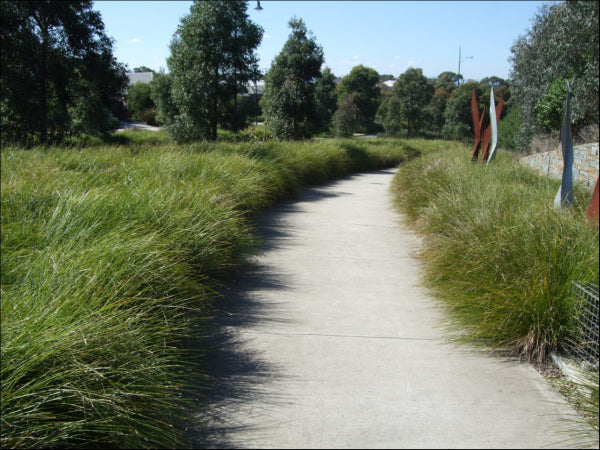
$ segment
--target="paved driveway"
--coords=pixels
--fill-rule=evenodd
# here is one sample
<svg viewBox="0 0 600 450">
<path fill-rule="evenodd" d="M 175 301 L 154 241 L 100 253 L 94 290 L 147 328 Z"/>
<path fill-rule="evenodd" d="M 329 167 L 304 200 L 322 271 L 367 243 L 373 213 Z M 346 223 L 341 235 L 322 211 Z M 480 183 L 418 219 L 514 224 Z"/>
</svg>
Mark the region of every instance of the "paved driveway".
<svg viewBox="0 0 600 450">
<path fill-rule="evenodd" d="M 120 121 L 119 123 L 119 127 L 116 131 L 123 131 L 126 129 L 139 129 L 155 131 L 161 130 L 163 128 L 159 127 L 151 126 L 143 123 L 137 122 L 132 122 Z"/>
</svg>

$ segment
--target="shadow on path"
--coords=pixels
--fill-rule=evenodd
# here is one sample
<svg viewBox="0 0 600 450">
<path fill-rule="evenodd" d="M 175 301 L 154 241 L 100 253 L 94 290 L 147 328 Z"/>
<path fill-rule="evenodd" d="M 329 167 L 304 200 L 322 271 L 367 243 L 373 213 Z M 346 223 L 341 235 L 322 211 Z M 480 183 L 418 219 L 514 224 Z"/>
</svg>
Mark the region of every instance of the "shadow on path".
<svg viewBox="0 0 600 450">
<path fill-rule="evenodd" d="M 275 405 L 292 401 L 267 391 L 264 386 L 284 377 L 278 367 L 271 361 L 264 360 L 261 355 L 249 350 L 245 344 L 247 339 L 252 339 L 252 333 L 244 334 L 243 329 L 258 325 L 283 324 L 277 313 L 278 305 L 271 295 L 264 294 L 287 290 L 291 287 L 290 275 L 279 272 L 278 268 L 261 264 L 259 260 L 252 260 L 235 270 L 223 279 L 212 333 L 203 342 L 209 353 L 203 357 L 202 365 L 209 379 L 203 391 L 198 394 L 199 403 L 204 409 L 198 413 L 195 430 L 191 431 L 193 447 L 230 448 L 245 445 L 232 440 L 238 430 L 249 428 L 235 422 L 228 411 L 233 411 L 254 400 L 260 399 L 262 403 Z M 335 191 L 335 184 L 358 175 L 353 175 L 326 184 L 303 189 L 297 200 L 284 202 L 259 212 L 254 219 L 255 233 L 258 238 L 258 255 L 276 250 L 298 238 L 290 225 L 290 215 L 302 212 L 302 203 L 353 194 Z M 389 169 L 372 172 L 390 174 Z M 259 435 L 264 430 L 252 429 L 254 434 Z"/>
</svg>

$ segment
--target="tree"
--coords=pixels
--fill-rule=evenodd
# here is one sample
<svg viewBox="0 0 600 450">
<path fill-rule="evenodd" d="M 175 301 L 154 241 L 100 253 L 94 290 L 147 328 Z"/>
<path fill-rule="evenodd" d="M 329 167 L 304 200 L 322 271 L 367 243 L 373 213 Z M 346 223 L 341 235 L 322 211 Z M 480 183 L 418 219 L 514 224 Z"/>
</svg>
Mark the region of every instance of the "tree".
<svg viewBox="0 0 600 450">
<path fill-rule="evenodd" d="M 392 95 L 388 95 L 382 102 L 376 115 L 377 123 L 381 124 L 388 135 L 393 136 L 401 136 L 406 127 L 402 120 L 401 113 L 401 103 L 397 96 Z"/>
<path fill-rule="evenodd" d="M 170 45 L 171 54 L 167 61 L 171 76 L 171 101 L 178 112 L 167 121 L 167 129 L 177 141 L 188 141 L 196 139 L 217 139 L 217 126 L 225 121 L 232 104 L 236 104 L 238 94 L 245 92 L 245 86 L 248 81 L 257 77 L 258 69 L 256 50 L 262 39 L 263 29 L 249 20 L 246 10 L 247 2 L 239 0 L 231 1 L 194 1 L 189 14 L 183 18 Z M 166 111 L 160 111 L 159 115 L 164 117 Z"/>
<path fill-rule="evenodd" d="M 434 87 L 423 74 L 422 69 L 418 68 L 410 68 L 400 75 L 393 87 L 392 92 L 392 97 L 396 98 L 399 103 L 399 113 L 402 120 L 406 122 L 407 132 L 407 136 L 410 137 L 417 133 L 423 125 L 424 109 L 429 103 L 434 93 Z"/>
<path fill-rule="evenodd" d="M 329 67 L 325 67 L 322 72 L 320 77 L 315 80 L 315 105 L 317 118 L 316 129 L 318 131 L 327 131 L 329 127 L 332 118 L 337 108 L 337 94 L 336 89 L 335 76 Z"/>
<path fill-rule="evenodd" d="M 0 2 L 1 17 L 0 42 L 2 50 L 0 57 L 2 69 L 0 101 L 2 140 L 30 144 L 60 140 L 68 132 L 104 133 L 119 124 L 115 117 L 121 94 L 127 83 L 124 66 L 116 61 L 112 54 L 112 41 L 106 36 L 100 14 L 92 9 L 92 1 L 57 2 L 48 0 L 34 2 L 6 1 Z"/>
<path fill-rule="evenodd" d="M 349 74 L 342 78 L 338 87 L 338 94 L 340 106 L 347 95 L 352 95 L 354 103 L 358 110 L 358 131 L 367 132 L 374 132 L 376 128 L 374 120 L 380 104 L 380 90 L 377 85 L 379 82 L 379 74 L 374 69 L 366 67 L 362 65 L 354 66 Z"/>
<path fill-rule="evenodd" d="M 572 90 L 571 118 L 576 131 L 587 125 L 599 123 L 599 58 L 598 54 L 599 42 L 599 8 L 598 1 L 569 1 L 558 4 L 543 5 L 532 20 L 533 27 L 517 39 L 511 48 L 511 88 L 519 107 L 523 124 L 518 139 L 520 149 L 525 148 L 534 134 L 541 131 L 535 107 L 539 100 L 545 96 L 551 83 L 560 78 L 569 80 Z"/>
<path fill-rule="evenodd" d="M 445 71 L 440 74 L 437 79 L 435 84 L 435 88 L 436 92 L 444 92 L 449 96 L 454 90 L 457 86 L 459 81 L 463 78 L 461 74 L 460 76 L 453 72 Z"/>
<path fill-rule="evenodd" d="M 315 80 L 321 76 L 320 70 L 324 59 L 322 47 L 316 43 L 314 36 L 307 31 L 306 25 L 303 20 L 294 17 L 287 23 L 292 31 L 284 45 L 282 51 L 277 55 L 265 77 L 265 92 L 261 100 L 266 119 L 274 134 L 279 138 L 286 138 L 297 139 L 309 136 L 319 126 L 316 117 L 315 90 Z"/>
<path fill-rule="evenodd" d="M 335 137 L 347 137 L 352 136 L 353 131 L 359 126 L 358 119 L 358 109 L 354 100 L 354 94 L 350 94 L 345 96 L 341 101 L 339 106 L 332 117 L 332 126 Z"/>
<path fill-rule="evenodd" d="M 152 80 L 149 84 L 151 88 L 151 97 L 157 109 L 156 121 L 161 124 L 165 125 L 168 129 L 174 126 L 178 112 L 177 106 L 173 103 L 173 99 L 171 94 L 172 88 L 172 77 L 170 74 L 166 74 L 162 68 L 159 72 L 155 74 Z"/>
<path fill-rule="evenodd" d="M 148 72 L 155 72 L 154 70 L 146 66 L 142 66 L 144 65 L 137 67 L 133 68 L 133 72 L 137 73 Z"/>
<path fill-rule="evenodd" d="M 445 117 L 444 115 L 450 95 L 445 93 L 443 90 L 436 90 L 428 105 L 423 112 L 425 119 L 430 126 L 430 130 L 433 134 L 437 135 L 441 134 L 445 121 Z"/>
<path fill-rule="evenodd" d="M 446 108 L 444 113 L 445 121 L 442 131 L 443 136 L 448 139 L 463 139 L 473 137 L 473 128 L 471 106 L 471 100 L 473 91 L 475 88 L 476 96 L 480 103 L 483 99 L 483 90 L 479 83 L 475 82 L 468 82 L 456 88 L 447 103 Z M 486 105 L 479 103 L 478 108 L 480 112 Z"/>
</svg>

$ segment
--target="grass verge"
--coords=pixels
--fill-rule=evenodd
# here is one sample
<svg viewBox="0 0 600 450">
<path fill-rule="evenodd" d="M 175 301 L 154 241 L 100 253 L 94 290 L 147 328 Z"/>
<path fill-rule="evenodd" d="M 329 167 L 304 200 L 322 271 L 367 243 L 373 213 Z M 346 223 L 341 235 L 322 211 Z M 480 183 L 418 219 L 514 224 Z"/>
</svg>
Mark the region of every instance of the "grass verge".
<svg viewBox="0 0 600 450">
<path fill-rule="evenodd" d="M 1 354 L 2 362 L 1 447 L 8 448 L 104 447 L 109 448 L 169 448 L 190 446 L 184 429 L 194 407 L 193 394 L 203 387 L 202 349 L 196 348 L 195 336 L 200 336 L 209 324 L 218 278 L 254 252 L 255 240 L 249 218 L 261 208 L 293 196 L 301 186 L 365 170 L 395 166 L 418 155 L 420 147 L 407 140 L 323 140 L 292 143 L 202 143 L 175 146 L 160 132 L 126 131 L 103 141 L 75 142 L 66 147 L 31 149 L 3 148 L 1 156 Z"/>
</svg>

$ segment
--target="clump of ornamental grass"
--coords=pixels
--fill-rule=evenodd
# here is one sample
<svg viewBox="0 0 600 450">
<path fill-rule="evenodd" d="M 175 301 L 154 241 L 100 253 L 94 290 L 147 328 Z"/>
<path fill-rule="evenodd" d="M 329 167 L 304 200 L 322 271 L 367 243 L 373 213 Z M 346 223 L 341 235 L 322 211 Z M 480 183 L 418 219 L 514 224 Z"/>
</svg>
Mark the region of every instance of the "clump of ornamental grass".
<svg viewBox="0 0 600 450">
<path fill-rule="evenodd" d="M 579 189 L 575 189 L 575 201 L 572 207 L 556 210 L 552 204 L 560 182 L 540 176 L 521 166 L 509 155 L 502 153 L 488 166 L 470 163 L 470 150 L 466 148 L 433 153 L 403 166 L 393 182 L 398 205 L 409 221 L 426 239 L 420 255 L 423 265 L 423 280 L 449 313 L 449 327 L 460 331 L 458 339 L 498 349 L 506 349 L 531 361 L 543 361 L 550 351 L 574 336 L 577 330 L 576 317 L 577 303 L 568 293 L 572 280 L 598 283 L 598 231 L 585 220 L 585 212 L 592 193 Z"/>
<path fill-rule="evenodd" d="M 387 140 L 376 143 L 364 141 L 249 142 L 243 143 L 224 142 L 175 145 L 161 132 L 124 131 L 105 138 L 72 142 L 65 146 L 31 149 L 4 147 L 1 154 L 1 352 L 2 362 L 1 447 L 171 448 L 189 446 L 186 428 L 193 409 L 201 408 L 197 394 L 207 385 L 203 375 L 201 338 L 211 327 L 210 319 L 221 277 L 255 251 L 255 240 L 251 220 L 253 212 L 291 196 L 304 184 L 319 182 L 354 171 L 394 166 L 419 154 L 409 141 Z"/>
</svg>

